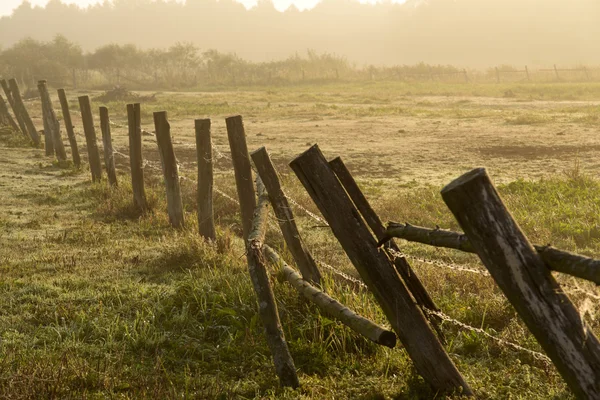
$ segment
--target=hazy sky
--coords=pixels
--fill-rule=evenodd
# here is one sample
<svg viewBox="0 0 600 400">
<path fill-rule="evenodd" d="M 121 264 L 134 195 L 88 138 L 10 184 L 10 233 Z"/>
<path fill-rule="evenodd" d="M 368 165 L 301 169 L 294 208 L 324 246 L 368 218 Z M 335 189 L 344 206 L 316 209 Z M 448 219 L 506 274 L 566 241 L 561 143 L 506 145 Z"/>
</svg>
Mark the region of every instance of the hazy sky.
<svg viewBox="0 0 600 400">
<path fill-rule="evenodd" d="M 276 8 L 281 11 L 285 10 L 292 4 L 294 4 L 301 10 L 314 7 L 320 0 L 273 0 Z M 24 0 L 0 0 L 0 16 L 9 15 L 11 14 L 13 10 L 21 4 Z M 77 4 L 83 7 L 102 2 L 106 0 L 60 0 L 64 3 L 73 4 Z M 29 0 L 30 3 L 35 6 L 45 6 L 49 0 Z M 253 7 L 257 2 L 257 0 L 236 0 L 248 7 Z M 374 3 L 379 0 L 358 0 L 362 3 Z M 402 3 L 406 0 L 396 0 L 394 2 Z M 185 2 L 185 0 L 170 0 L 172 1 Z"/>
</svg>

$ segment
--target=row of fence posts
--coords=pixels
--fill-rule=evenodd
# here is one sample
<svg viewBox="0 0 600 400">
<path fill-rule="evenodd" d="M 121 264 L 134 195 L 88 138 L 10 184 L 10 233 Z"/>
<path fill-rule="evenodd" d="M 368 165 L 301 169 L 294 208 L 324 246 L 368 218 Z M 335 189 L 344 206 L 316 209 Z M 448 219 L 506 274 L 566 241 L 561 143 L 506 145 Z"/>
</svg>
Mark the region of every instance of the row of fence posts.
<svg viewBox="0 0 600 400">
<path fill-rule="evenodd" d="M 465 232 L 473 249 L 578 398 L 600 399 L 600 344 L 552 275 L 549 268 L 527 239 L 504 205 L 485 170 L 476 169 L 452 182 L 442 190 L 442 197 Z M 290 166 L 318 208 L 364 282 L 376 299 L 421 376 L 437 391 L 474 394 L 443 347 L 443 338 L 435 312 L 439 310 L 405 258 L 394 256 L 399 247 L 385 238 L 388 233 L 340 158 L 328 162 L 318 146 L 314 145 L 293 160 Z M 281 384 L 297 388 L 300 382 L 284 336 L 267 270 L 266 260 L 280 267 L 290 283 L 301 293 L 355 331 L 382 345 L 393 347 L 397 339 L 393 333 L 357 315 L 324 293 L 320 271 L 302 239 L 273 164 L 264 146 L 249 155 L 242 116 L 226 117 L 227 133 L 230 145 L 250 274 L 259 305 L 259 312 Z M 195 121 L 198 168 L 198 218 L 200 234 L 214 241 L 212 147 L 210 120 Z M 166 112 L 154 112 L 155 134 L 164 176 L 169 220 L 174 228 L 183 228 L 184 220 L 179 173 Z M 131 104 L 127 106 L 129 128 L 129 151 L 134 203 L 142 210 L 147 209 L 144 187 L 140 113 L 140 104 Z M 92 181 L 101 181 L 102 172 L 89 96 L 81 96 L 79 100 L 88 152 Z M 302 274 L 301 278 L 264 242 L 270 201 L 287 246 Z M 61 159 L 59 126 L 44 82 L 40 81 L 45 131 L 46 140 L 52 140 L 57 158 Z M 102 106 L 100 113 L 105 165 L 111 185 L 116 185 L 114 157 L 111 140 L 108 110 Z M 14 114 L 19 113 L 24 123 L 29 118 L 16 87 L 6 93 L 11 94 Z M 65 121 L 70 121 L 64 90 L 58 90 Z M 70 141 L 74 157 L 78 154 L 76 140 Z M 255 190 L 252 160 L 258 172 Z M 385 246 L 378 248 L 385 239 Z"/>
</svg>

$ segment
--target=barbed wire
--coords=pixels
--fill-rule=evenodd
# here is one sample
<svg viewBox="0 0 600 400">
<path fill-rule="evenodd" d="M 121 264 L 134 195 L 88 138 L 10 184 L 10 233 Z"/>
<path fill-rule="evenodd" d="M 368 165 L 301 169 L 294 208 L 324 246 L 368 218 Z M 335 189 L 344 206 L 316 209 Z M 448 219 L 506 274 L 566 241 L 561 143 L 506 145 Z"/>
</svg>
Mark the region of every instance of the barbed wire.
<svg viewBox="0 0 600 400">
<path fill-rule="evenodd" d="M 495 336 L 487 332 L 483 329 L 474 327 L 453 318 L 440 311 L 434 311 L 426 308 L 422 308 L 426 314 L 428 314 L 436 316 L 443 320 L 461 328 L 480 334 L 490 339 L 503 346 L 512 348 L 516 350 L 530 354 L 535 358 L 548 364 L 548 365 L 552 365 L 551 359 L 545 355 L 541 353 L 524 347 L 517 344 Z"/>
</svg>

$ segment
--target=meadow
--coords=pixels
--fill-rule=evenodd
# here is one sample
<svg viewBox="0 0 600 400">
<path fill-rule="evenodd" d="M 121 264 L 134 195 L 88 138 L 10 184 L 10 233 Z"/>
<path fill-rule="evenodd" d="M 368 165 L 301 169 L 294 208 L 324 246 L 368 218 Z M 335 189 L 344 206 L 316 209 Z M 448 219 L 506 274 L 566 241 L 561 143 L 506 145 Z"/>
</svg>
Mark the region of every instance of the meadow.
<svg viewBox="0 0 600 400">
<path fill-rule="evenodd" d="M 389 350 L 365 340 L 305 301 L 272 269 L 272 280 L 284 329 L 301 381 L 300 390 L 279 389 L 248 274 L 237 204 L 215 193 L 216 243 L 206 243 L 198 236 L 195 215 L 195 185 L 189 180 L 182 181 L 187 227 L 178 231 L 169 227 L 156 142 L 152 136 L 143 137 L 146 181 L 151 211 L 142 215 L 133 208 L 127 159 L 118 155 L 119 188 L 110 188 L 106 182 L 92 184 L 88 170 L 55 163 L 16 134 L 5 129 L 0 132 L 0 203 L 0 398 L 148 398 L 419 399 L 438 398 L 419 377 L 401 345 Z M 224 117 L 234 114 L 243 115 L 250 152 L 266 145 L 281 175 L 285 191 L 307 210 L 319 214 L 287 163 L 316 142 L 329 159 L 340 155 L 383 220 L 460 230 L 439 194 L 444 184 L 475 167 L 485 166 L 514 216 L 531 241 L 595 257 L 600 257 L 600 191 L 599 166 L 600 83 L 532 83 L 476 84 L 381 82 L 334 83 L 228 89 L 214 87 L 199 91 L 139 93 L 152 99 L 142 103 L 142 127 L 151 132 L 153 111 L 167 110 L 182 175 L 195 180 L 194 118 L 212 117 L 212 136 L 219 153 L 215 154 L 215 187 L 236 199 Z M 401 249 L 443 313 L 495 337 L 541 353 L 541 349 L 491 278 L 478 272 L 485 271 L 476 256 L 399 241 Z M 573 397 L 552 364 L 472 330 L 464 329 L 448 321 L 443 324 L 449 354 L 479 399 L 568 399 Z M 294 210 L 301 233 L 316 258 L 350 275 L 357 275 L 331 232 L 295 206 Z M 386 326 L 385 318 L 372 296 L 323 268 L 328 293 L 362 315 Z M 77 95 L 91 95 L 93 109 L 105 104 L 111 113 L 114 148 L 127 155 L 126 101 L 97 102 L 98 92 L 70 90 L 71 110 L 78 110 Z M 583 281 L 557 274 L 556 279 L 573 289 L 569 294 L 596 335 L 600 334 L 600 323 L 595 317 L 600 291 Z M 292 262 L 278 231 L 271 227 L 266 240 Z M 41 130 L 41 108 L 37 99 L 26 103 Z M 73 113 L 80 148 L 85 144 L 80 119 Z"/>
</svg>

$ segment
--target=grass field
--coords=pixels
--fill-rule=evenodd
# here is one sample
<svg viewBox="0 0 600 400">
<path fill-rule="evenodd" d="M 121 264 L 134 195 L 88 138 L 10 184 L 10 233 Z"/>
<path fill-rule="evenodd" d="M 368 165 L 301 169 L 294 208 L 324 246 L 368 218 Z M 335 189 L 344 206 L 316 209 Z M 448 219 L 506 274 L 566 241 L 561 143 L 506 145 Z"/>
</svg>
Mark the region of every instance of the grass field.
<svg viewBox="0 0 600 400">
<path fill-rule="evenodd" d="M 401 346 L 391 350 L 372 344 L 304 302 L 273 270 L 273 283 L 284 329 L 303 386 L 297 391 L 279 389 L 256 309 L 256 303 L 246 266 L 237 206 L 222 196 L 215 196 L 218 239 L 214 244 L 203 243 L 196 232 L 194 184 L 182 180 L 187 227 L 179 232 L 169 228 L 156 144 L 151 136 L 144 136 L 145 174 L 152 211 L 141 216 L 132 208 L 127 159 L 118 157 L 119 188 L 90 183 L 89 171 L 58 165 L 9 131 L 0 131 L 0 202 L 0 295 L 0 398 L 178 398 L 427 399 L 436 397 L 418 376 Z M 316 142 L 328 157 L 341 156 L 383 220 L 460 229 L 438 195 L 442 186 L 473 167 L 486 166 L 512 213 L 532 242 L 552 245 L 591 256 L 600 256 L 600 198 L 599 161 L 600 84 L 565 84 L 463 85 L 380 83 L 280 87 L 229 91 L 158 93 L 155 101 L 142 105 L 142 127 L 153 131 L 152 111 L 168 110 L 182 175 L 195 179 L 194 118 L 213 118 L 213 141 L 225 157 L 216 157 L 215 186 L 236 197 L 224 121 L 225 115 L 243 114 L 250 150 L 266 145 L 282 175 L 285 190 L 309 211 L 318 212 L 286 164 Z M 482 270 L 476 256 L 398 241 L 443 313 L 502 339 L 536 351 L 542 351 L 490 277 L 417 261 L 425 259 Z M 444 323 L 448 352 L 480 399 L 568 399 L 572 396 L 553 366 L 475 332 Z M 353 268 L 330 232 L 295 208 L 300 231 L 316 258 L 354 276 Z M 386 326 L 385 318 L 369 293 L 353 289 L 325 271 L 329 294 L 363 315 Z M 557 274 L 595 333 L 600 335 L 600 324 L 593 313 L 599 301 L 574 290 L 578 288 L 600 295 L 599 291 L 584 282 Z M 106 104 L 115 123 L 126 124 L 125 102 L 93 103 L 94 109 Z M 116 150 L 127 154 L 127 129 L 112 128 Z M 266 239 L 291 261 L 278 232 L 271 229 Z M 34 100 L 27 104 L 41 130 L 40 104 Z M 73 115 L 80 146 L 84 144 L 80 119 Z M 91 92 L 70 92 L 74 111 L 77 96 Z"/>
</svg>

